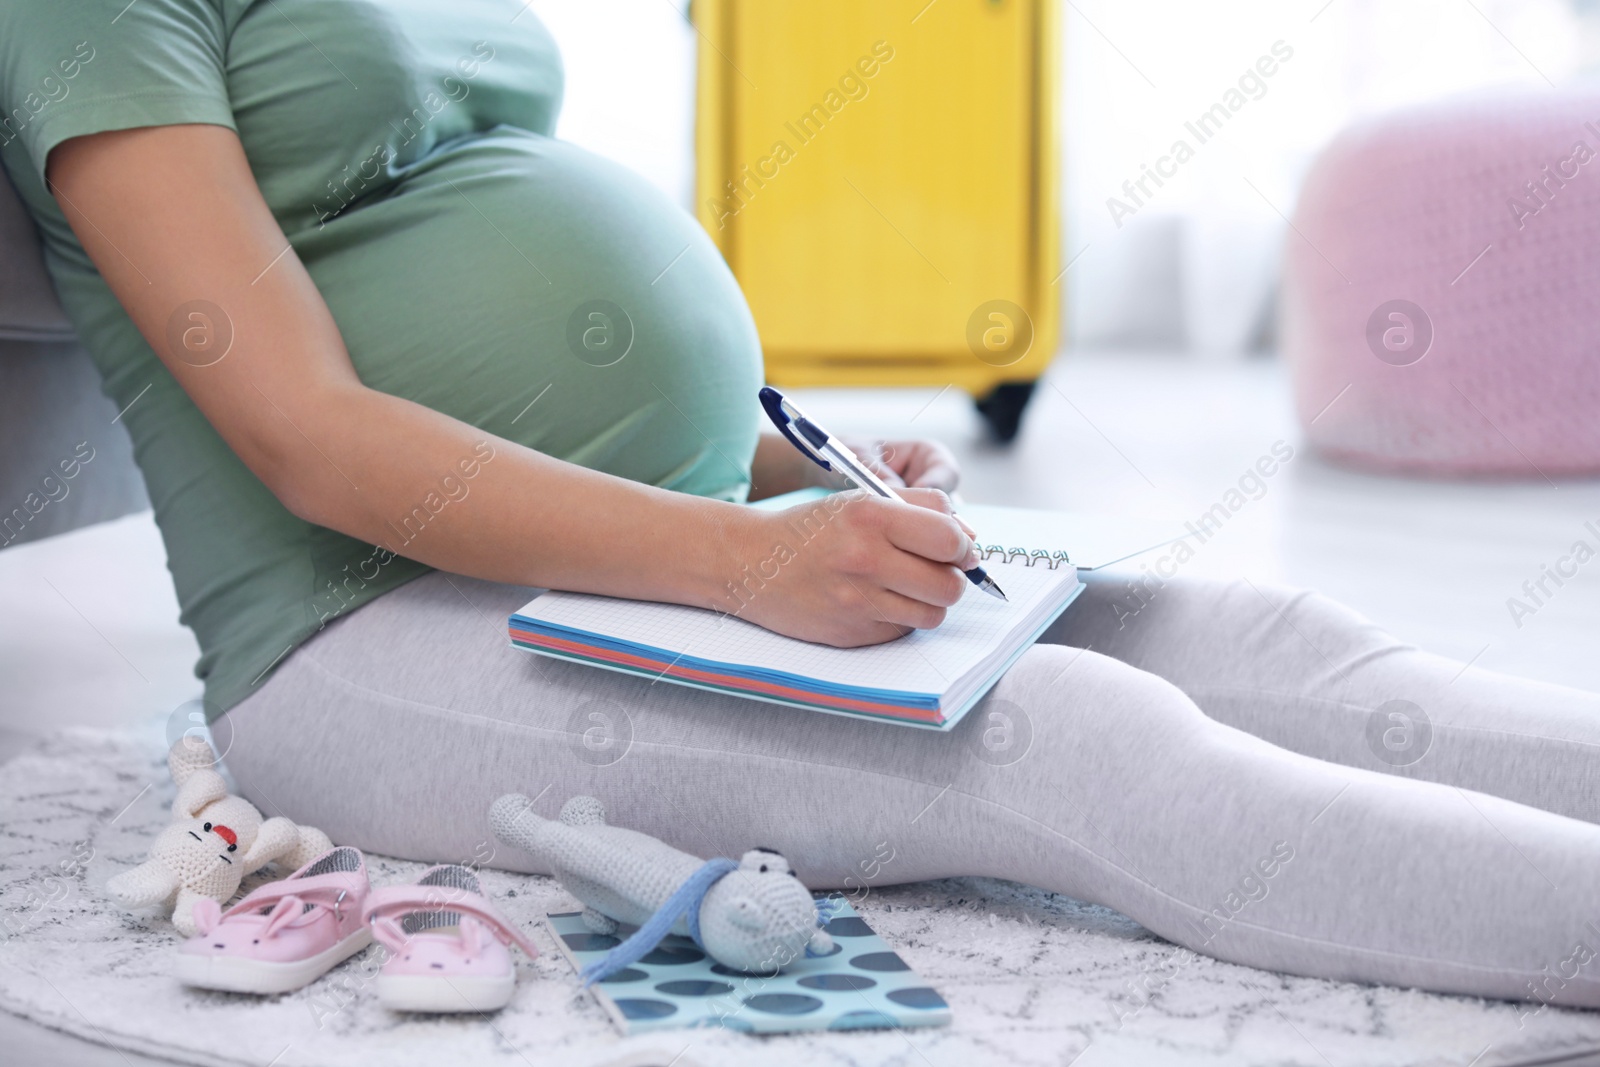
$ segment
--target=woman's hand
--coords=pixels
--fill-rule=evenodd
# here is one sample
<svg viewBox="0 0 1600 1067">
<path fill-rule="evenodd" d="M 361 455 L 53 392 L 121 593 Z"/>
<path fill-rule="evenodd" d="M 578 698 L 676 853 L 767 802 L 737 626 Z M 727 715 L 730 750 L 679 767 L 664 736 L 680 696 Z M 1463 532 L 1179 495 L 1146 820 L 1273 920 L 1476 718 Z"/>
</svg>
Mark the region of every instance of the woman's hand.
<svg viewBox="0 0 1600 1067">
<path fill-rule="evenodd" d="M 869 466 L 871 470 L 892 487 L 928 488 L 950 493 L 956 489 L 960 479 L 960 472 L 956 459 L 944 444 L 931 440 L 899 440 L 891 441 L 842 437 L 841 441 Z"/>
<path fill-rule="evenodd" d="M 917 629 L 935 628 L 967 589 L 963 571 L 977 565 L 978 556 L 968 531 L 953 515 L 947 494 L 934 489 L 904 489 L 900 500 L 885 499 L 864 491 L 842 493 L 777 512 L 753 511 L 741 548 L 742 558 L 717 607 L 787 636 L 844 647 L 882 643 Z"/>
<path fill-rule="evenodd" d="M 848 447 L 891 487 L 927 488 L 953 492 L 959 483 L 960 475 L 958 464 L 949 449 L 939 442 L 926 440 L 887 440 L 841 436 L 840 441 Z M 841 489 L 851 486 L 847 479 L 823 470 L 780 435 L 770 433 L 761 435 L 752 467 L 752 485 L 750 499 L 757 500 L 807 487 L 820 486 Z"/>
</svg>

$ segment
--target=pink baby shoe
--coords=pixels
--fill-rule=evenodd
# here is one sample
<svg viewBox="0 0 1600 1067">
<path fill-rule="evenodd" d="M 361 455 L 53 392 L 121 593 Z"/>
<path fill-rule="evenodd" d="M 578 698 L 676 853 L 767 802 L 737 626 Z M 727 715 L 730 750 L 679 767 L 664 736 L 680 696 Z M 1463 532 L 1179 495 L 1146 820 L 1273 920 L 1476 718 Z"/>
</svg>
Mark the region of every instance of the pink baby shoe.
<svg viewBox="0 0 1600 1067">
<path fill-rule="evenodd" d="M 375 982 L 380 1003 L 392 1010 L 422 1012 L 481 1012 L 498 1010 L 510 1000 L 515 984 L 515 966 L 508 946 L 515 945 L 534 958 L 539 950 L 486 900 L 475 872 L 459 865 L 442 865 L 426 870 L 415 885 L 380 887 L 370 895 L 363 914 L 376 938 L 391 953 Z"/>
<path fill-rule="evenodd" d="M 353 847 L 335 847 L 283 880 L 261 886 L 224 911 L 211 899 L 198 900 L 193 909 L 199 934 L 180 946 L 176 976 L 186 985 L 232 992 L 278 994 L 300 988 L 371 943 L 371 933 L 361 917 L 370 890 L 363 854 Z"/>
</svg>

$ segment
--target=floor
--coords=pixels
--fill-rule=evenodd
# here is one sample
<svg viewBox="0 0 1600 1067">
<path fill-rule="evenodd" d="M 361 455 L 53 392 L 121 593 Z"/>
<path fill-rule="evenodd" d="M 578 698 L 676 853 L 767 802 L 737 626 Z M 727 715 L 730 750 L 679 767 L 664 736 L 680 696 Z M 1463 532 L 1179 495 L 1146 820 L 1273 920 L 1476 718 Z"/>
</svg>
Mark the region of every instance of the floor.
<svg viewBox="0 0 1600 1067">
<path fill-rule="evenodd" d="M 969 400 L 953 390 L 807 391 L 797 398 L 835 431 L 940 437 L 956 448 L 966 471 L 965 496 L 976 501 L 1181 520 L 1203 513 L 1279 440 L 1296 448 L 1295 458 L 1199 552 L 1185 572 L 1314 586 L 1345 601 L 1408 640 L 1476 666 L 1600 690 L 1600 658 L 1593 651 L 1600 624 L 1600 580 L 1585 570 L 1518 626 L 1505 603 L 1582 535 L 1585 521 L 1600 520 L 1600 479 L 1549 485 L 1436 482 L 1382 477 L 1331 467 L 1300 449 L 1281 366 L 1270 360 L 1212 364 L 1159 353 L 1071 353 L 1058 363 L 1037 392 L 1020 440 L 1008 450 L 985 444 Z M 183 729 L 198 687 L 189 672 L 196 649 L 181 627 L 154 527 L 145 513 L 0 554 L 0 760 L 67 724 Z M 67 1038 L 0 1014 L 0 1043 L 11 1063 L 143 1065 L 156 1062 Z"/>
</svg>

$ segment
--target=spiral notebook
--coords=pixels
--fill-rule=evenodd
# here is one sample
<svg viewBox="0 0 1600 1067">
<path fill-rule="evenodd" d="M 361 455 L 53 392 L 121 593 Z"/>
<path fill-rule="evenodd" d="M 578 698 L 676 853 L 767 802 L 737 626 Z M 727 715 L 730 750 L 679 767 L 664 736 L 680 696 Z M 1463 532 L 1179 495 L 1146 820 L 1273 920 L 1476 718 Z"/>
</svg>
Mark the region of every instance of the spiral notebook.
<svg viewBox="0 0 1600 1067">
<path fill-rule="evenodd" d="M 727 612 L 566 592 L 548 592 L 529 602 L 508 620 L 512 645 L 530 652 L 678 684 L 812 710 L 941 730 L 950 730 L 1082 591 L 1077 567 L 1065 546 L 1010 548 L 1013 534 L 1053 529 L 1011 509 L 972 507 L 962 511 L 987 543 L 984 566 L 1009 597 L 1004 603 L 970 586 L 940 626 L 872 647 L 840 649 L 781 636 Z M 766 503 L 779 506 L 811 498 L 812 494 L 793 494 Z"/>
</svg>

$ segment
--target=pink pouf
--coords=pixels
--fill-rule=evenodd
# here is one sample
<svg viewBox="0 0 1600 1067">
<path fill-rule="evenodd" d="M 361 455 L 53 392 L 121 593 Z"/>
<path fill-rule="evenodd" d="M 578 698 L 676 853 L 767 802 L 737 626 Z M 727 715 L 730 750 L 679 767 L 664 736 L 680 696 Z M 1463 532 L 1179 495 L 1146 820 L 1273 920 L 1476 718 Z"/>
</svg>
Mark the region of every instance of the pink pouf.
<svg viewBox="0 0 1600 1067">
<path fill-rule="evenodd" d="M 1488 475 L 1535 479 L 1600 469 L 1600 89 L 1476 97 L 1399 112 L 1345 131 L 1322 155 L 1308 176 L 1288 239 L 1283 302 L 1283 350 L 1293 370 L 1297 410 L 1310 443 L 1326 455 L 1361 466 L 1449 475 Z"/>
</svg>

